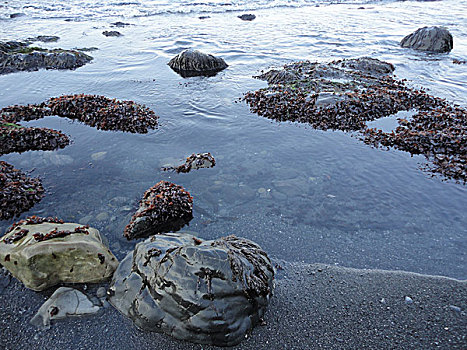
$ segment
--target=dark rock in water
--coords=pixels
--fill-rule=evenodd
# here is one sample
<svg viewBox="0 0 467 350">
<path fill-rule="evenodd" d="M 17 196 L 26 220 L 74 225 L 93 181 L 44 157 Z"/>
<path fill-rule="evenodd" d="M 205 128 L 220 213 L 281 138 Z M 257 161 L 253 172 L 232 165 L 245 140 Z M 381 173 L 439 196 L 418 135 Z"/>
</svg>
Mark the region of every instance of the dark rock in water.
<svg viewBox="0 0 467 350">
<path fill-rule="evenodd" d="M 40 178 L 31 178 L 11 165 L 3 161 L 0 161 L 0 220 L 7 220 L 19 215 L 23 212 L 28 210 L 41 200 L 44 195 L 44 190 Z"/>
<path fill-rule="evenodd" d="M 255 325 L 261 321 L 273 291 L 274 270 L 266 253 L 256 244 L 248 240 L 231 236 L 212 241 L 203 241 L 189 234 L 180 233 L 158 235 L 137 244 L 135 250 L 122 261 L 115 273 L 110 288 L 110 303 L 124 315 L 130 318 L 140 329 L 166 333 L 178 339 L 199 343 L 220 346 L 230 346 L 240 343 Z"/>
<path fill-rule="evenodd" d="M 25 16 L 25 14 L 23 13 L 12 13 L 14 14 L 10 14 L 9 17 L 12 19 Z"/>
<path fill-rule="evenodd" d="M 51 50 L 35 47 L 29 47 L 29 42 L 22 42 L 10 41 L 8 42 L 0 42 L 0 74 L 5 74 L 20 71 L 34 71 L 40 69 L 76 69 L 91 61 L 93 58 L 80 51 L 57 49 Z"/>
<path fill-rule="evenodd" d="M 172 170 L 178 173 L 187 173 L 193 170 L 204 168 L 210 168 L 215 166 L 215 160 L 213 156 L 209 152 L 207 153 L 193 154 L 187 158 L 185 163 L 179 166 L 175 167 L 167 167 L 161 169 L 164 171 Z"/>
<path fill-rule="evenodd" d="M 244 14 L 236 17 L 240 18 L 242 20 L 247 21 L 251 21 L 255 19 L 257 17 L 253 14 Z"/>
<path fill-rule="evenodd" d="M 120 32 L 116 31 L 103 31 L 102 34 L 107 37 L 119 37 L 123 35 Z"/>
<path fill-rule="evenodd" d="M 212 18 L 209 16 L 199 16 L 199 18 L 200 20 Z"/>
<path fill-rule="evenodd" d="M 205 54 L 199 51 L 190 49 L 182 52 L 170 60 L 168 64 L 171 68 L 183 77 L 202 76 L 212 76 L 224 69 L 228 66 L 222 58 L 216 57 L 210 54 Z"/>
<path fill-rule="evenodd" d="M 52 36 L 40 35 L 32 38 L 30 38 L 27 40 L 33 42 L 38 41 L 46 43 L 52 42 L 56 42 L 61 38 L 57 36 Z"/>
<path fill-rule="evenodd" d="M 30 323 L 42 330 L 49 329 L 52 320 L 56 320 L 73 317 L 88 315 L 97 313 L 100 310 L 100 306 L 97 302 L 93 302 L 87 295 L 78 290 L 67 287 L 59 287 L 40 308 L 36 314 L 31 320 Z"/>
<path fill-rule="evenodd" d="M 123 23 L 125 22 L 116 21 L 118 22 L 111 23 L 111 25 L 117 27 L 121 28 L 122 27 L 130 26 L 133 24 L 127 23 Z"/>
<path fill-rule="evenodd" d="M 13 224 L 0 240 L 0 260 L 3 266 L 7 269 L 28 288 L 38 291 L 44 290 L 59 283 L 90 283 L 104 281 L 112 275 L 118 264 L 116 258 L 104 244 L 100 233 L 96 229 L 74 223 L 65 223 L 57 218 L 44 218 L 33 216 Z"/>
<path fill-rule="evenodd" d="M 184 226 L 193 218 L 192 213 L 193 199 L 189 193 L 182 187 L 166 181 L 161 181 L 143 193 L 143 198 L 140 202 L 138 210 L 132 217 L 130 223 L 125 227 L 124 236 L 129 240 L 134 238 L 143 237 L 160 233 L 179 230 Z"/>
<path fill-rule="evenodd" d="M 467 62 L 467 61 L 463 60 L 453 59 L 453 64 L 458 64 L 458 65 L 462 64 L 466 64 Z"/>
<path fill-rule="evenodd" d="M 274 69 L 261 74 L 257 78 L 267 80 L 269 87 L 246 93 L 244 99 L 250 106 L 250 110 L 262 116 L 279 121 L 291 121 L 310 124 L 313 128 L 325 130 L 359 131 L 363 134 L 362 139 L 365 143 L 380 147 L 392 147 L 415 154 L 424 154 L 431 164 L 425 168 L 433 175 L 440 175 L 458 182 L 467 183 L 467 129 L 466 125 L 467 111 L 444 100 L 430 95 L 424 91 L 408 88 L 403 81 L 395 80 L 391 75 L 395 68 L 392 64 L 374 59 L 366 58 L 340 60 L 327 63 L 302 61 L 289 64 L 280 69 Z M 381 130 L 368 128 L 366 122 L 392 115 L 400 111 L 407 111 L 413 109 L 418 111 L 410 121 L 403 119 L 398 120 L 399 125 L 392 133 L 386 133 Z"/>
<path fill-rule="evenodd" d="M 400 44 L 402 47 L 425 51 L 437 52 L 441 53 L 451 51 L 453 47 L 453 38 L 449 31 L 444 27 L 440 27 L 435 26 L 431 27 L 426 27 L 420 28 L 413 33 L 403 38 Z"/>
</svg>

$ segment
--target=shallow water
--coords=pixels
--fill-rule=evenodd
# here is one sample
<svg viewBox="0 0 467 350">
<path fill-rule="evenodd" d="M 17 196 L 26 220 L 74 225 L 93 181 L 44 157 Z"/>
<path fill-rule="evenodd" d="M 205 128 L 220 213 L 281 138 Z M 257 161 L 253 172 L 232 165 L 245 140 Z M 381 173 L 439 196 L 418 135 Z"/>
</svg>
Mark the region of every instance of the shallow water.
<svg viewBox="0 0 467 350">
<path fill-rule="evenodd" d="M 73 71 L 44 71 L 18 73 L 0 76 L 0 106 L 41 102 L 53 96 L 71 93 L 86 93 L 133 100 L 151 107 L 160 117 L 160 128 L 145 135 L 99 131 L 78 123 L 52 117 L 28 123 L 62 130 L 73 137 L 73 144 L 62 150 L 51 152 L 31 152 L 1 156 L 2 160 L 42 178 L 48 195 L 26 215 L 58 216 L 68 221 L 85 222 L 100 229 L 119 259 L 135 245 L 123 239 L 122 232 L 143 192 L 163 178 L 185 187 L 194 197 L 195 217 L 187 229 L 207 239 L 233 233 L 256 241 L 274 257 L 291 261 L 317 262 L 361 268 L 397 269 L 466 279 L 467 190 L 465 186 L 432 178 L 418 168 L 426 163 L 424 158 L 400 152 L 372 149 L 348 133 L 316 131 L 304 125 L 272 122 L 250 113 L 247 106 L 237 100 L 247 91 L 263 87 L 266 83 L 251 78 L 265 68 L 303 59 L 322 61 L 368 55 L 394 63 L 397 77 L 410 79 L 410 85 L 426 87 L 431 93 L 467 107 L 467 65 L 454 65 L 452 59 L 465 59 L 467 54 L 466 1 L 410 2 L 350 2 L 335 4 L 300 1 L 234 1 L 222 6 L 218 0 L 199 6 L 187 1 L 169 2 L 144 0 L 118 3 L 72 0 L 57 6 L 54 1 L 30 1 L 0 2 L 4 17 L 0 22 L 0 39 L 18 39 L 41 35 L 59 35 L 58 43 L 39 44 L 44 47 L 98 47 L 92 63 Z M 222 56 L 230 67 L 214 77 L 182 79 L 166 65 L 171 57 L 188 47 Z M 425 25 L 445 25 L 454 36 L 454 50 L 449 54 L 428 54 L 400 48 L 398 43 L 402 37 Z M 162 173 L 160 166 L 180 161 L 192 153 L 209 152 L 216 157 L 217 167 L 184 174 Z M 116 21 L 129 22 L 131 26 L 116 28 L 124 37 L 108 38 L 100 34 Z M 252 9 L 258 18 L 251 22 L 240 21 L 237 16 Z M 16 12 L 26 13 L 22 17 L 7 19 L 7 15 Z M 12 221 L 0 222 L 3 231 Z M 199 15 L 210 15 L 209 19 L 199 20 Z"/>
</svg>

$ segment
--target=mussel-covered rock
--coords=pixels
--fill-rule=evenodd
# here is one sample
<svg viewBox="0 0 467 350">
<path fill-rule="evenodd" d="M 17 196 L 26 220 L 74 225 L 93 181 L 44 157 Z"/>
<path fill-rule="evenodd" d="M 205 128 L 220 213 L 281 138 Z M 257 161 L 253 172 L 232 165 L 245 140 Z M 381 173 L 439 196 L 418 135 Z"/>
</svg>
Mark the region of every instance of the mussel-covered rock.
<svg viewBox="0 0 467 350">
<path fill-rule="evenodd" d="M 104 244 L 98 230 L 85 226 L 73 223 L 66 223 L 56 218 L 42 218 L 33 216 L 12 225 L 0 240 L 0 262 L 6 268 L 28 288 L 38 291 L 43 290 L 60 283 L 87 283 L 103 281 L 111 276 L 118 265 L 118 261 Z"/>
<path fill-rule="evenodd" d="M 171 68 L 183 77 L 202 76 L 212 76 L 224 69 L 228 66 L 222 58 L 213 56 L 214 55 L 203 53 L 197 50 L 188 49 L 182 52 L 170 60 L 168 64 Z"/>
<path fill-rule="evenodd" d="M 172 170 L 178 173 L 187 173 L 193 170 L 204 168 L 209 168 L 214 167 L 216 163 L 214 157 L 209 152 L 205 153 L 191 154 L 186 160 L 185 163 L 175 167 L 165 167 L 161 169 L 165 171 Z"/>
<path fill-rule="evenodd" d="M 88 315 L 97 313 L 100 309 L 99 301 L 94 302 L 85 294 L 79 290 L 67 287 L 59 287 L 40 308 L 36 314 L 31 320 L 30 323 L 42 330 L 50 328 L 51 321 L 62 319 L 69 317 L 74 317 Z"/>
<path fill-rule="evenodd" d="M 0 42 L 0 74 L 5 74 L 20 71 L 33 71 L 41 69 L 75 69 L 84 65 L 92 60 L 92 57 L 80 51 L 74 50 L 70 50 L 56 49 L 50 50 L 37 47 L 29 47 L 30 42 L 21 42 L 12 41 L 8 42 Z"/>
<path fill-rule="evenodd" d="M 203 241 L 189 234 L 177 233 L 169 233 L 152 237 L 138 244 L 133 252 L 128 254 L 115 272 L 110 289 L 110 301 L 121 313 L 130 318 L 141 329 L 166 333 L 178 339 L 199 343 L 221 346 L 232 346 L 242 341 L 247 333 L 260 321 L 263 316 L 273 291 L 274 270 L 266 253 L 255 243 L 245 239 L 230 236 L 211 241 Z"/>
<path fill-rule="evenodd" d="M 400 44 L 402 47 L 425 51 L 437 52 L 441 53 L 451 51 L 453 47 L 453 38 L 451 34 L 446 27 L 431 26 L 433 27 L 425 27 L 417 29 L 414 33 L 410 34 L 403 38 Z"/>
<path fill-rule="evenodd" d="M 145 192 L 137 210 L 124 230 L 124 236 L 130 239 L 147 236 L 160 233 L 179 230 L 193 218 L 192 213 L 193 199 L 189 193 L 181 186 L 165 181 L 161 181 Z"/>
<path fill-rule="evenodd" d="M 3 161 L 0 161 L 0 220 L 5 220 L 10 219 L 33 207 L 35 203 L 39 202 L 42 198 L 44 194 L 44 189 L 39 178 L 31 178 L 11 165 Z"/>
</svg>

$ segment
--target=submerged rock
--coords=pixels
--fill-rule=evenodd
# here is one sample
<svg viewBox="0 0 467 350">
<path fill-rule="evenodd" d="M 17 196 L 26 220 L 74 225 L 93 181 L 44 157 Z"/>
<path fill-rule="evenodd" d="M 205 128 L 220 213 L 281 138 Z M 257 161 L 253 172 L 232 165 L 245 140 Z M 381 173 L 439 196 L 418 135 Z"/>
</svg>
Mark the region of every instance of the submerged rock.
<svg viewBox="0 0 467 350">
<path fill-rule="evenodd" d="M 244 14 L 236 17 L 240 18 L 242 20 L 247 21 L 251 21 L 255 19 L 257 17 L 253 14 Z"/>
<path fill-rule="evenodd" d="M 172 170 L 178 173 L 187 173 L 193 170 L 204 168 L 209 168 L 214 167 L 216 163 L 214 158 L 209 152 L 206 153 L 193 154 L 187 158 L 185 163 L 179 166 L 173 167 L 165 167 L 161 169 L 164 171 Z"/>
<path fill-rule="evenodd" d="M 214 56 L 210 54 L 205 54 L 196 50 L 189 49 L 182 52 L 170 60 L 168 64 L 171 68 L 183 77 L 202 76 L 213 76 L 218 72 L 228 67 L 228 66 L 222 58 Z"/>
<path fill-rule="evenodd" d="M 166 333 L 178 339 L 199 343 L 221 346 L 230 346 L 240 343 L 254 326 L 258 324 L 263 316 L 273 291 L 274 270 L 266 253 L 256 244 L 248 240 L 231 236 L 212 241 L 203 241 L 189 234 L 175 233 L 155 236 L 138 244 L 133 252 L 128 254 L 119 266 L 111 282 L 109 302 L 124 315 L 130 318 L 141 329 Z"/>
<path fill-rule="evenodd" d="M 433 27 L 425 27 L 417 29 L 415 32 L 403 38 L 400 44 L 402 47 L 425 51 L 437 52 L 441 53 L 451 51 L 453 47 L 453 38 L 447 28 L 443 27 L 431 26 Z"/>
<path fill-rule="evenodd" d="M 111 276 L 118 264 L 117 260 L 103 242 L 98 230 L 85 226 L 73 223 L 66 223 L 56 218 L 42 218 L 33 216 L 12 225 L 0 240 L 0 263 L 27 287 L 37 291 L 41 291 L 59 283 L 87 283 L 103 281 Z"/>
<path fill-rule="evenodd" d="M 33 37 L 28 39 L 28 41 L 33 42 L 38 41 L 46 43 L 55 42 L 56 42 L 61 38 L 57 36 L 39 35 L 39 36 Z"/>
<path fill-rule="evenodd" d="M 124 236 L 128 239 L 138 238 L 160 233 L 179 230 L 184 226 L 193 218 L 192 213 L 193 199 L 189 193 L 182 187 L 166 181 L 161 181 L 145 192 L 136 212 L 132 217 L 130 223 L 125 227 Z"/>
<path fill-rule="evenodd" d="M 65 319 L 63 318 L 87 315 L 96 313 L 100 310 L 100 306 L 89 299 L 87 295 L 76 289 L 65 287 L 59 287 L 40 308 L 36 314 L 31 320 L 30 323 L 42 330 L 49 329 L 52 320 Z"/>
<path fill-rule="evenodd" d="M 116 31 L 103 31 L 102 34 L 107 37 L 118 37 L 123 36 L 120 32 Z"/>
<path fill-rule="evenodd" d="M 3 161 L 0 161 L 0 220 L 5 220 L 10 219 L 33 207 L 36 203 L 40 201 L 44 195 L 44 190 L 40 178 L 31 178 L 11 165 Z M 4 262 L 0 261 L 0 265 Z"/>
<path fill-rule="evenodd" d="M 92 60 L 92 57 L 82 52 L 74 50 L 70 50 L 56 49 L 50 50 L 37 47 L 32 47 L 28 46 L 30 42 L 20 42 L 10 41 L 8 42 L 0 42 L 0 74 L 5 74 L 20 71 L 33 71 L 41 69 L 75 69 L 84 65 Z"/>
</svg>

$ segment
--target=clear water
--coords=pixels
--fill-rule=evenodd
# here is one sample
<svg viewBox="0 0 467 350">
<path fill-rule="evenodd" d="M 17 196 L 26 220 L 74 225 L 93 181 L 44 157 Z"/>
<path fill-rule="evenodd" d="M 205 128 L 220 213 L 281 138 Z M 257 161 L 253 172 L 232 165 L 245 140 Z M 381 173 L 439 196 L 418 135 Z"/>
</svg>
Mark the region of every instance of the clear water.
<svg viewBox="0 0 467 350">
<path fill-rule="evenodd" d="M 18 73 L 0 76 L 0 106 L 41 102 L 53 96 L 72 93 L 87 93 L 134 100 L 155 110 L 160 117 L 160 128 L 145 135 L 99 131 L 78 123 L 53 117 L 29 123 L 62 130 L 72 136 L 73 144 L 63 150 L 6 155 L 0 158 L 42 179 L 48 195 L 26 215 L 58 216 L 66 220 L 86 222 L 100 229 L 120 259 L 135 245 L 123 238 L 122 233 L 142 193 L 161 179 L 169 180 L 185 187 L 194 196 L 195 216 L 187 229 L 206 239 L 233 233 L 257 241 L 271 256 L 292 261 L 319 262 L 361 268 L 399 269 L 466 279 L 467 187 L 432 177 L 418 169 L 425 159 L 401 152 L 372 149 L 348 133 L 316 131 L 304 125 L 272 122 L 250 113 L 247 106 L 238 100 L 244 92 L 266 86 L 252 77 L 264 69 L 300 59 L 323 61 L 367 55 L 394 63 L 397 77 L 409 79 L 412 86 L 424 86 L 433 94 L 467 107 L 467 65 L 453 65 L 452 59 L 467 59 L 467 1 L 406 2 L 378 1 L 319 2 L 315 1 L 211 1 L 207 2 L 138 0 L 125 2 L 111 1 L 70 0 L 66 1 L 0 1 L 0 40 L 19 39 L 40 35 L 59 35 L 60 42 L 40 45 L 46 47 L 98 47 L 92 63 L 73 71 L 43 71 Z M 211 78 L 181 78 L 165 64 L 181 50 L 190 47 L 223 57 L 229 65 L 228 69 Z M 449 54 L 433 55 L 400 48 L 398 44 L 402 37 L 425 25 L 445 25 L 454 36 L 454 50 Z M 162 173 L 160 166 L 181 160 L 192 153 L 209 151 L 217 158 L 217 167 L 184 174 Z M 124 37 L 108 38 L 100 34 L 117 20 L 134 24 L 118 29 Z M 251 22 L 240 21 L 237 15 L 254 12 L 258 18 Z M 107 152 L 100 160 L 91 158 L 96 152 Z M 26 15 L 9 20 L 9 14 L 18 12 Z M 0 229 L 4 230 L 12 221 L 1 221 Z"/>
</svg>

